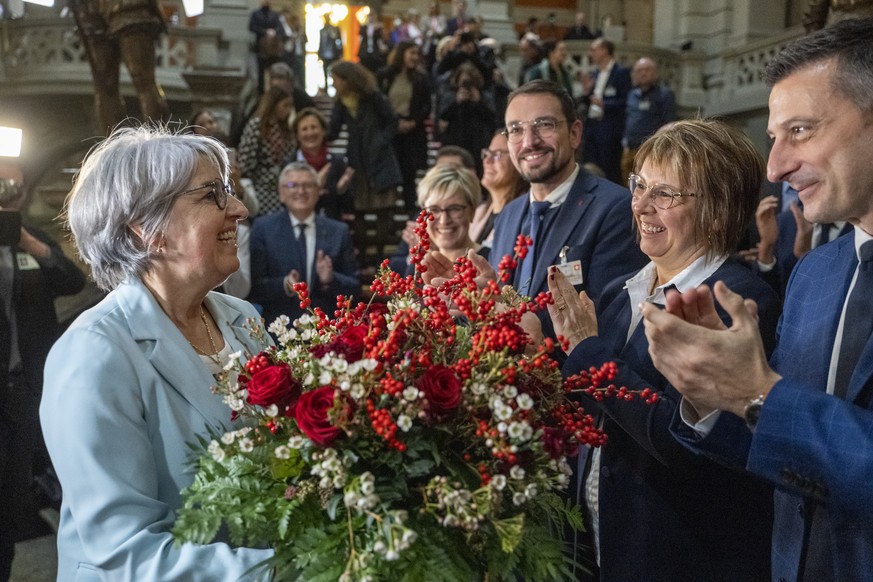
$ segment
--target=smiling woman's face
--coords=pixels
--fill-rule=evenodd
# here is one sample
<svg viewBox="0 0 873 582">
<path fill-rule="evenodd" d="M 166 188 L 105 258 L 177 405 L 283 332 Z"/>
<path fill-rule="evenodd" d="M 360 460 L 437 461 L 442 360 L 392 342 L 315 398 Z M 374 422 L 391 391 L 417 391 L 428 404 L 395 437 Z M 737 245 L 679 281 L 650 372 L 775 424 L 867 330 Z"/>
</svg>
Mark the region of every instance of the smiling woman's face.
<svg viewBox="0 0 873 582">
<path fill-rule="evenodd" d="M 662 209 L 653 204 L 650 196 L 651 190 L 644 193 L 637 192 L 632 202 L 633 215 L 640 237 L 640 248 L 658 267 L 659 271 L 674 275 L 682 270 L 705 252 L 705 248 L 696 241 L 695 222 L 698 202 L 695 197 L 681 197 L 668 209 Z M 647 159 L 637 173 L 647 186 L 662 185 L 676 192 L 689 193 L 688 189 L 668 166 L 654 166 Z"/>
</svg>

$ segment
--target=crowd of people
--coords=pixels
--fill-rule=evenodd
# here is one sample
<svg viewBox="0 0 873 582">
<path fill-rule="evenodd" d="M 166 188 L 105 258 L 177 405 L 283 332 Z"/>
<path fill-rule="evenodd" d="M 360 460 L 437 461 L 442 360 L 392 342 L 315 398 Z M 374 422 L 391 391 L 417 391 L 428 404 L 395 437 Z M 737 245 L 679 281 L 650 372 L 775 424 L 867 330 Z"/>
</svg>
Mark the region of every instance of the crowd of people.
<svg viewBox="0 0 873 582">
<path fill-rule="evenodd" d="M 506 284 L 529 296 L 551 291 L 553 303 L 523 323 L 533 343 L 560 336 L 567 342 L 558 358 L 565 376 L 614 361 L 619 385 L 658 392 L 657 404 L 580 397 L 610 439 L 604 448 L 579 451 L 568 497 L 585 509 L 586 529 L 569 538 L 583 580 L 868 580 L 873 567 L 873 504 L 865 478 L 873 473 L 873 346 L 873 210 L 869 164 L 873 113 L 873 19 L 848 20 L 791 43 L 767 65 L 772 150 L 766 163 L 748 137 L 722 120 L 677 120 L 673 94 L 658 81 L 656 62 L 644 56 L 629 70 L 615 63 L 613 43 L 596 37 L 589 54 L 596 70 L 580 80 L 580 96 L 566 77 L 564 42 L 526 32 L 519 41 L 533 53 L 516 89 L 509 91 L 463 0 L 456 0 L 452 19 L 407 13 L 393 48 L 375 23 L 366 26 L 368 63 L 335 59 L 326 69 L 337 95 L 329 120 L 313 106 L 287 62 L 264 60 L 264 92 L 233 150 L 208 111 L 196 113 L 194 130 L 178 134 L 162 128 L 119 129 L 87 156 L 67 201 L 67 218 L 79 252 L 107 297 L 75 322 L 48 354 L 40 413 L 46 444 L 64 492 L 59 533 L 59 580 L 125 576 L 132 579 L 253 579 L 252 565 L 271 556 L 270 550 L 232 547 L 225 538 L 206 545 L 173 545 L 171 531 L 181 489 L 190 483 L 183 444 L 225 421 L 225 405 L 208 390 L 232 352 L 258 350 L 242 326 L 248 317 L 299 316 L 296 283 L 307 282 L 313 305 L 330 312 L 338 294 L 355 297 L 363 290 L 350 224 L 362 208 L 401 206 L 430 213 L 427 284 L 451 275 L 453 261 L 468 256 L 487 282 L 524 234 L 532 245 Z M 59 254 L 34 231 L 23 229 L 18 246 L 48 276 Z M 409 250 L 419 241 L 409 223 L 389 264 L 402 275 L 411 272 Z M 427 170 L 427 120 L 445 138 L 434 165 Z M 43 281 L 53 295 L 75 292 L 82 279 L 68 272 L 64 284 Z M 328 148 L 343 128 L 349 133 L 345 155 Z M 10 355 L 8 390 L 25 386 Z M 582 16 L 567 35 L 591 36 Z M 744 248 L 750 224 L 761 240 L 754 249 Z M 775 193 L 761 192 L 767 180 L 780 185 Z M 266 0 L 258 18 L 272 22 Z"/>
</svg>

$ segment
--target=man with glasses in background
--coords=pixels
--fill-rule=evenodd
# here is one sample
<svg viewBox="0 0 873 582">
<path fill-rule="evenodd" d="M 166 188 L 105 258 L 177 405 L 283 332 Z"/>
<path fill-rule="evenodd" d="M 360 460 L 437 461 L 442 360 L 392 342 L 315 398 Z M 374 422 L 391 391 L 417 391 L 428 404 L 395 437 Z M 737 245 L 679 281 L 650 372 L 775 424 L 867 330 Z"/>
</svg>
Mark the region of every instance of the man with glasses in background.
<svg viewBox="0 0 873 582">
<path fill-rule="evenodd" d="M 279 199 L 286 209 L 260 218 L 253 224 L 251 234 L 251 270 L 252 288 L 248 299 L 262 307 L 265 321 L 268 326 L 280 315 L 288 315 L 292 320 L 303 314 L 293 287 L 298 282 L 307 282 L 313 307 L 319 307 L 331 314 L 335 308 L 337 295 L 354 296 L 360 292 L 360 280 L 349 229 L 346 224 L 315 213 L 319 192 L 317 172 L 305 162 L 292 162 L 280 172 L 278 187 Z"/>
<path fill-rule="evenodd" d="M 597 305 L 608 283 L 641 267 L 647 262 L 635 243 L 629 191 L 615 184 L 587 173 L 574 160 L 582 139 L 583 123 L 576 116 L 573 100 L 562 88 L 551 82 L 537 80 L 521 86 L 510 94 L 505 119 L 505 133 L 511 160 L 523 178 L 530 183 L 530 191 L 506 205 L 496 220 L 490 261 L 496 270 L 503 255 L 513 255 L 517 237 L 522 233 L 534 240 L 526 257 L 519 261 L 511 284 L 520 292 L 531 297 L 547 289 L 547 273 L 550 266 L 558 264 L 578 290 L 584 289 Z M 544 334 L 552 335 L 551 320 L 544 316 Z"/>
</svg>

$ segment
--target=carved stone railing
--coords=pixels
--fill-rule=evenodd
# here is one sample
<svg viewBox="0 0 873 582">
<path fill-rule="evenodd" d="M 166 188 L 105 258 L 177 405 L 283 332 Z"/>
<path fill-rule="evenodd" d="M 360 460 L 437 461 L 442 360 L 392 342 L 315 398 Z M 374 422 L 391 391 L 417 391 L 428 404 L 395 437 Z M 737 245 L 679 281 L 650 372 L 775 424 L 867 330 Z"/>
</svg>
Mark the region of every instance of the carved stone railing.
<svg viewBox="0 0 873 582">
<path fill-rule="evenodd" d="M 85 49 L 72 20 L 68 18 L 28 18 L 19 20 L 2 22 L 0 50 L 0 84 L 6 88 L 3 92 L 58 94 L 93 93 L 91 74 Z M 219 29 L 170 27 L 168 34 L 162 35 L 156 45 L 156 72 L 158 80 L 169 97 L 182 98 L 187 92 L 188 86 L 182 74 L 195 70 L 221 70 L 226 58 L 227 46 Z M 122 66 L 121 79 L 123 85 L 129 85 L 130 80 L 126 70 Z"/>
<path fill-rule="evenodd" d="M 729 115 L 767 107 L 769 89 L 763 82 L 760 75 L 765 65 L 777 55 L 787 44 L 806 33 L 801 27 L 795 27 L 774 35 L 766 39 L 745 44 L 740 47 L 727 49 L 715 57 L 709 57 L 706 66 L 709 73 L 706 79 L 706 115 Z"/>
</svg>

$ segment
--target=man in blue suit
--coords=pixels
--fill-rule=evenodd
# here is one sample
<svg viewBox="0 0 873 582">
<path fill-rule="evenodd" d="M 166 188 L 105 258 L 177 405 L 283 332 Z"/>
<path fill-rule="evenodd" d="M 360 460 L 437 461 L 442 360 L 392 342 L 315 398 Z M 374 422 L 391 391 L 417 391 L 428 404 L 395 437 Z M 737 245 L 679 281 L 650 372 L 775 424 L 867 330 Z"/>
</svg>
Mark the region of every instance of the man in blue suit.
<svg viewBox="0 0 873 582">
<path fill-rule="evenodd" d="M 768 366 L 756 324 L 756 308 L 718 282 L 714 287 L 715 297 L 733 318 L 730 329 L 715 325 L 713 295 L 705 288 L 669 295 L 666 312 L 644 304 L 642 311 L 654 363 L 684 396 L 680 419 L 674 419 L 674 433 L 683 441 L 718 460 L 741 467 L 776 484 L 772 579 L 791 581 L 869 581 L 873 570 L 873 410 L 873 308 L 863 303 L 873 297 L 871 258 L 873 242 L 873 175 L 870 155 L 873 138 L 873 65 L 869 41 L 873 34 L 873 18 L 846 20 L 794 42 L 765 67 L 764 80 L 771 85 L 769 131 L 773 143 L 768 164 L 768 179 L 786 181 L 798 191 L 806 220 L 818 223 L 846 220 L 854 226 L 854 236 L 843 236 L 810 252 L 798 261 L 788 285 L 777 345 Z"/>
<path fill-rule="evenodd" d="M 550 265 L 562 263 L 580 268 L 581 280 L 576 280 L 578 290 L 584 289 L 597 304 L 607 283 L 638 270 L 647 262 L 634 241 L 630 191 L 583 171 L 575 161 L 575 152 L 582 139 L 582 123 L 576 116 L 572 98 L 557 84 L 537 79 L 510 93 L 506 115 L 506 132 L 511 159 L 520 173 L 531 185 L 531 190 L 508 204 L 496 219 L 490 261 L 496 270 L 504 255 L 512 255 L 518 234 L 531 235 L 536 225 L 533 247 L 515 271 L 514 287 L 523 293 L 532 296 L 547 289 L 546 276 Z"/>
<path fill-rule="evenodd" d="M 590 45 L 589 57 L 596 70 L 589 75 L 582 77 L 584 96 L 588 106 L 583 145 L 583 162 L 596 164 L 605 174 L 608 179 L 618 184 L 626 184 L 627 176 L 621 176 L 622 139 L 624 131 L 627 101 L 627 97 L 632 87 L 630 71 L 614 61 L 614 43 L 603 38 L 599 38 Z"/>
<path fill-rule="evenodd" d="M 258 219 L 251 228 L 251 271 L 252 287 L 248 300 L 262 305 L 265 322 L 268 326 L 280 315 L 288 315 L 292 320 L 303 314 L 292 286 L 299 282 L 307 282 L 313 307 L 319 307 L 329 314 L 336 309 L 336 295 L 352 296 L 360 292 L 360 281 L 348 226 L 341 222 L 314 214 L 319 196 L 318 176 L 313 168 L 304 162 L 293 162 L 285 167 L 280 174 L 278 187 L 280 200 L 287 209 Z"/>
</svg>

